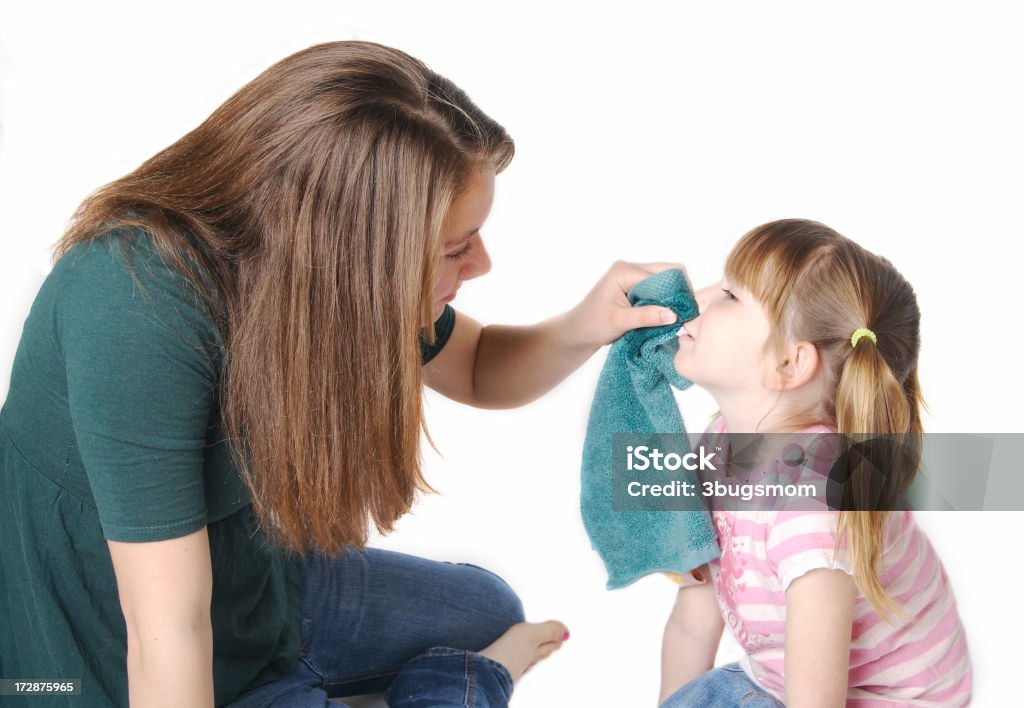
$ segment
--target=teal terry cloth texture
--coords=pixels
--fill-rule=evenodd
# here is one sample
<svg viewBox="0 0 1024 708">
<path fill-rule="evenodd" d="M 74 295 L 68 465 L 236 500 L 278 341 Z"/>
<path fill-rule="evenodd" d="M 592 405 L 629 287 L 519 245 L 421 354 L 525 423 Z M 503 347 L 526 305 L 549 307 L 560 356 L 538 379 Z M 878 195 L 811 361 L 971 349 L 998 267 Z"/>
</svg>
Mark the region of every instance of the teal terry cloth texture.
<svg viewBox="0 0 1024 708">
<path fill-rule="evenodd" d="M 701 496 L 684 498 L 688 511 L 614 511 L 612 498 L 612 434 L 687 433 L 671 388 L 685 389 L 693 383 L 677 374 L 673 362 L 678 347 L 677 332 L 683 323 L 698 316 L 698 308 L 682 270 L 670 269 L 651 276 L 636 284 L 627 295 L 633 306 L 660 305 L 674 310 L 679 320 L 671 325 L 630 330 L 613 343 L 598 382 L 590 414 L 582 458 L 581 491 L 581 514 L 593 548 L 599 553 L 609 574 L 607 589 L 621 588 L 648 574 L 661 571 L 685 573 L 720 555 L 716 533 Z M 689 482 L 698 483 L 696 474 L 691 472 Z"/>
</svg>

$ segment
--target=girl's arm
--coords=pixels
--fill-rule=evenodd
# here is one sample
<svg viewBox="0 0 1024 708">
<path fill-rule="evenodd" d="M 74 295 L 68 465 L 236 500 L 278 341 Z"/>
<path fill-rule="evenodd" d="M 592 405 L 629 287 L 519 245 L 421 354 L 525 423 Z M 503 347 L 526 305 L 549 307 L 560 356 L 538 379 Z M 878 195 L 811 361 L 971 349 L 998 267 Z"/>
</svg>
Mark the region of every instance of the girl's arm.
<svg viewBox="0 0 1024 708">
<path fill-rule="evenodd" d="M 127 628 L 127 665 L 129 701 L 132 708 L 166 706 L 214 706 L 210 609 L 212 593 L 212 574 L 207 531 L 205 527 L 187 536 L 163 541 L 135 543 L 108 541 L 121 605 Z"/>
<path fill-rule="evenodd" d="M 853 578 L 844 571 L 818 568 L 809 572 L 792 581 L 786 592 L 786 622 L 784 670 L 787 708 L 844 706 L 849 680 L 849 661 L 853 610 L 856 591 Z"/>
<path fill-rule="evenodd" d="M 666 626 L 663 639 L 661 681 L 659 704 L 663 702 L 673 693 L 688 682 L 713 668 L 715 658 L 724 628 L 724 624 L 718 606 L 713 585 L 709 581 L 704 584 L 679 588 L 675 603 Z M 701 576 L 708 579 L 710 575 L 705 564 L 700 569 Z"/>
<path fill-rule="evenodd" d="M 667 308 L 653 306 L 632 308 L 625 294 L 632 286 L 654 273 L 671 268 L 683 268 L 676 263 L 633 264 L 617 262 L 578 305 L 568 312 L 532 326 L 482 325 L 459 312 L 449 340 L 433 360 L 424 367 L 425 384 L 452 399 L 481 408 L 510 408 L 520 406 L 535 400 L 558 384 L 605 344 L 612 342 L 630 329 L 662 325 L 676 321 L 675 314 Z"/>
</svg>

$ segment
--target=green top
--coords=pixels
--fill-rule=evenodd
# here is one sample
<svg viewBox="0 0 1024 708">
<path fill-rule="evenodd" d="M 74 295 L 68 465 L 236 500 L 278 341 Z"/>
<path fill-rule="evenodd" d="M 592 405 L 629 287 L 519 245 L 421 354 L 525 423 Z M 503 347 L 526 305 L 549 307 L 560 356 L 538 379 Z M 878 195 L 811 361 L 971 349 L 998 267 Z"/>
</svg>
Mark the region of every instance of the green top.
<svg viewBox="0 0 1024 708">
<path fill-rule="evenodd" d="M 32 705 L 127 705 L 126 630 L 106 540 L 137 542 L 175 538 L 208 527 L 213 576 L 212 619 L 214 686 L 217 706 L 290 671 L 299 654 L 299 575 L 294 559 L 265 542 L 257 530 L 248 493 L 232 461 L 221 430 L 217 395 L 223 348 L 222 338 L 185 277 L 158 258 L 146 234 L 137 231 L 133 239 L 114 233 L 77 246 L 60 259 L 40 289 L 25 325 L 14 363 L 9 392 L 0 421 L 0 678 L 36 680 L 82 679 L 82 695 L 31 699 Z M 435 325 L 436 343 L 422 351 L 425 362 L 441 350 L 454 326 L 454 311 L 448 306 Z M 128 268 L 129 255 L 137 284 Z"/>
</svg>

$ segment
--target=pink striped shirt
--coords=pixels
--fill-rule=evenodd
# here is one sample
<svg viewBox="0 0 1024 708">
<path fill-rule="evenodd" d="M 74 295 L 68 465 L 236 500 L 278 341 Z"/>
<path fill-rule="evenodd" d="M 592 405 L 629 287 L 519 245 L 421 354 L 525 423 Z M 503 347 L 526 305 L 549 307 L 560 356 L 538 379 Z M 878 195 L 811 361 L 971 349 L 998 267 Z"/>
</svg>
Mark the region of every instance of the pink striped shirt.
<svg viewBox="0 0 1024 708">
<path fill-rule="evenodd" d="M 847 703 L 854 706 L 961 706 L 970 703 L 972 672 L 966 639 L 946 573 L 933 548 L 909 511 L 891 512 L 879 569 L 881 584 L 889 596 L 905 611 L 905 618 L 893 617 L 890 625 L 859 592 L 854 606 Z M 724 511 L 715 509 L 712 513 L 723 555 L 709 566 L 723 618 L 747 654 L 739 663 L 752 680 L 785 702 L 784 657 L 786 614 L 786 590 L 792 581 L 815 568 L 839 568 L 853 575 L 844 546 L 833 563 L 837 531 L 838 511 Z M 709 427 L 708 433 L 725 433 L 721 417 Z M 806 432 L 833 432 L 819 426 Z"/>
</svg>

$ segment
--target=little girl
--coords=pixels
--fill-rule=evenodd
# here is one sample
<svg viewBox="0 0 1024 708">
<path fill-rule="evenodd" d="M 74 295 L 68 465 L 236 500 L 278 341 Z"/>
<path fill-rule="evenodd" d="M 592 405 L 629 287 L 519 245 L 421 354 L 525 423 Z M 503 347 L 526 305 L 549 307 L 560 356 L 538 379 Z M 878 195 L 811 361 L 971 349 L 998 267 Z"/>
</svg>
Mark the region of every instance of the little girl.
<svg viewBox="0 0 1024 708">
<path fill-rule="evenodd" d="M 680 589 L 663 638 L 661 699 L 665 706 L 829 706 L 961 706 L 970 700 L 972 676 L 966 640 L 947 576 L 932 547 L 909 511 L 728 511 L 712 501 L 712 514 L 723 556 L 692 573 L 694 580 Z M 727 259 L 723 281 L 696 294 L 701 315 L 682 326 L 675 364 L 678 373 L 709 390 L 721 409 L 708 434 L 770 432 L 921 433 L 918 384 L 919 312 L 913 289 L 889 263 L 820 223 L 785 219 L 756 228 L 741 239 Z M 746 653 L 740 662 L 712 669 L 721 634 L 727 622 Z M 906 489 L 921 459 L 901 457 L 886 474 L 897 488 Z"/>
</svg>

